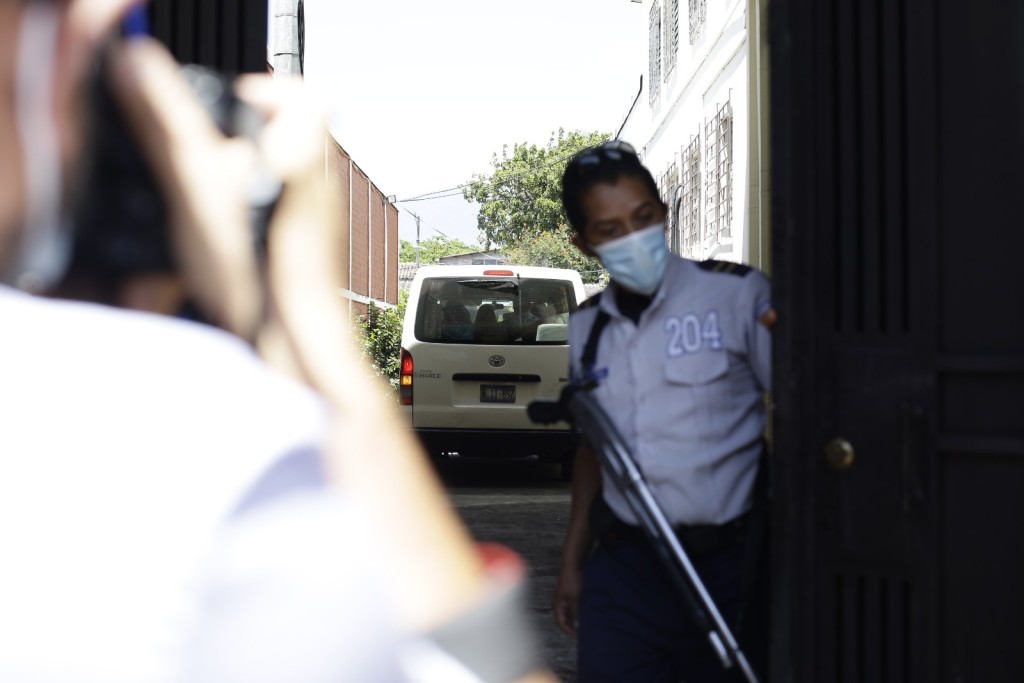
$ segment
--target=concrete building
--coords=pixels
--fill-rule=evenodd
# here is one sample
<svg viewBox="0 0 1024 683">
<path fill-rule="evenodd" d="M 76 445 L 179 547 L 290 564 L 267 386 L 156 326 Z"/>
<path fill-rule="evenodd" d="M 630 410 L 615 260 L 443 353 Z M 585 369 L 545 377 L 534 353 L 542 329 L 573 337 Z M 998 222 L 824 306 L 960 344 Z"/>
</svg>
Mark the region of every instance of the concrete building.
<svg viewBox="0 0 1024 683">
<path fill-rule="evenodd" d="M 768 70 L 762 0 L 729 0 L 721 3 L 704 0 L 641 0 L 648 13 L 649 69 L 637 98 L 618 135 L 633 144 L 658 181 L 670 211 L 666 234 L 672 251 L 694 259 L 714 258 L 749 263 L 770 271 L 769 219 L 770 181 L 768 150 Z"/>
</svg>

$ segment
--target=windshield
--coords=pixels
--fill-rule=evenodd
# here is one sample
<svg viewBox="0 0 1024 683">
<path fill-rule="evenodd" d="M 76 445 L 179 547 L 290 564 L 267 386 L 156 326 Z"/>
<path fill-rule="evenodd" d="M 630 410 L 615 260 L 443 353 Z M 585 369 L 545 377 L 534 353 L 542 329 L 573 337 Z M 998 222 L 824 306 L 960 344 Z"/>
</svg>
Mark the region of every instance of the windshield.
<svg viewBox="0 0 1024 683">
<path fill-rule="evenodd" d="M 423 280 L 415 325 L 415 335 L 419 341 L 470 344 L 566 344 L 567 326 L 569 314 L 576 309 L 577 303 L 571 281 L 509 277 L 434 277 Z"/>
</svg>

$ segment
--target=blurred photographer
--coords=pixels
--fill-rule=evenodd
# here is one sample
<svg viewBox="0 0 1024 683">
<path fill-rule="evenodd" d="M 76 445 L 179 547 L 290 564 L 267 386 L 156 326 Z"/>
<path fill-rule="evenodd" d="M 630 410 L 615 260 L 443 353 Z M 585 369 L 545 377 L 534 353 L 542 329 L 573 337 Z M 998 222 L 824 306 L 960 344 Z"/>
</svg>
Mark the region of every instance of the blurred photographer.
<svg viewBox="0 0 1024 683">
<path fill-rule="evenodd" d="M 264 117 L 258 136 L 226 138 L 212 122 L 165 49 L 145 38 L 112 46 L 104 76 L 147 160 L 166 204 L 176 279 L 214 327 L 104 306 L 34 296 L 58 291 L 76 247 L 72 203 L 88 167 L 90 78 L 100 48 L 129 7 L 129 0 L 0 0 L 0 173 L 0 417 L 0 536 L 6 554 L 0 576 L 0 681 L 470 681 L 549 680 L 537 660 L 519 597 L 523 571 L 519 558 L 498 548 L 482 553 L 457 519 L 419 448 L 356 356 L 338 292 L 342 210 L 322 181 L 323 120 L 319 108 L 298 85 L 247 76 L 236 83 L 237 94 Z M 270 221 L 264 265 L 253 248 L 249 194 L 254 168 L 272 172 L 284 188 Z"/>
</svg>

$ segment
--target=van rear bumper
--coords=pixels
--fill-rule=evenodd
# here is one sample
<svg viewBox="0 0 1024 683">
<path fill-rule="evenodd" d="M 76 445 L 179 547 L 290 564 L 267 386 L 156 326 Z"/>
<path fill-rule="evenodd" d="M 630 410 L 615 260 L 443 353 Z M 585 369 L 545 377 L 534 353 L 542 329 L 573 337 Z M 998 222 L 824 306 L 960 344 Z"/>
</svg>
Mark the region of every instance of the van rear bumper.
<svg viewBox="0 0 1024 683">
<path fill-rule="evenodd" d="M 447 453 L 457 453 L 461 456 L 472 458 L 514 458 L 536 456 L 546 460 L 559 461 L 572 459 L 577 443 L 576 433 L 571 430 L 482 430 L 462 429 L 418 428 L 414 431 L 431 457 Z"/>
</svg>

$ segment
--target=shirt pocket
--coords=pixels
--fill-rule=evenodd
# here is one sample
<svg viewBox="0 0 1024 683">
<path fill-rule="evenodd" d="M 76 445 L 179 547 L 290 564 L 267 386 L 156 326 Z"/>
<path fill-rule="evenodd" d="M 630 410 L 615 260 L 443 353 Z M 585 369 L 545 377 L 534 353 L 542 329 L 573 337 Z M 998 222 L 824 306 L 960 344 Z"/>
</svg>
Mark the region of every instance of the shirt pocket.
<svg viewBox="0 0 1024 683">
<path fill-rule="evenodd" d="M 728 354 L 724 349 L 720 351 L 705 351 L 700 353 L 683 355 L 679 357 L 665 359 L 665 377 L 667 382 L 671 384 L 688 385 L 705 385 L 725 376 L 729 368 Z"/>
</svg>

